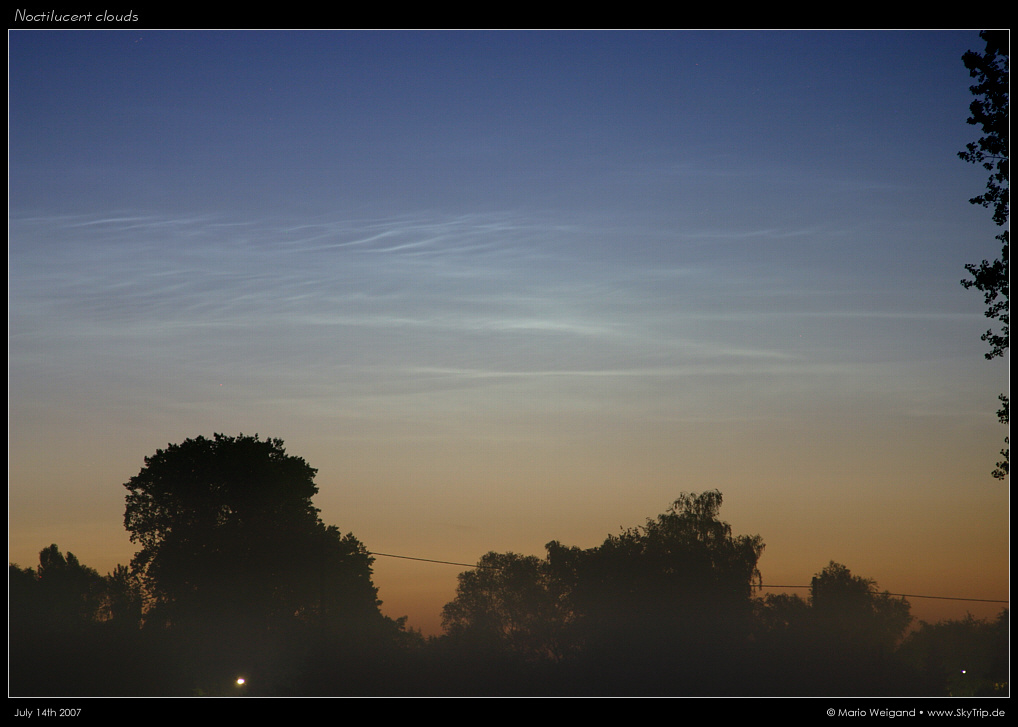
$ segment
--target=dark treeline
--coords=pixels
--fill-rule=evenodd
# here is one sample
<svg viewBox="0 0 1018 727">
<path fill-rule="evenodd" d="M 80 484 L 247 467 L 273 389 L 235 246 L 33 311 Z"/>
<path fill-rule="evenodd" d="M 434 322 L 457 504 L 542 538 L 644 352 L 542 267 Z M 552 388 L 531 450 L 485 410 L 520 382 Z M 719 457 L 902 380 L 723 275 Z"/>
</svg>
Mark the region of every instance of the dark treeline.
<svg viewBox="0 0 1018 727">
<path fill-rule="evenodd" d="M 313 504 L 315 470 L 300 458 L 287 455 L 280 440 L 215 435 L 160 449 L 129 482 L 124 524 L 139 549 L 131 563 L 103 576 L 53 545 L 42 550 L 37 568 L 9 567 L 9 691 L 11 696 L 329 696 L 336 695 L 989 696 L 1006 694 L 1009 665 L 1007 611 L 991 622 L 972 619 L 913 626 L 908 603 L 832 561 L 814 577 L 809 596 L 756 595 L 763 542 L 759 536 L 734 535 L 719 515 L 723 497 L 717 491 L 682 495 L 668 511 L 586 550 L 550 541 L 544 557 L 491 552 L 460 577 L 456 598 L 443 609 L 444 636 L 429 639 L 380 613 L 369 551 L 352 535 L 322 523 Z"/>
</svg>

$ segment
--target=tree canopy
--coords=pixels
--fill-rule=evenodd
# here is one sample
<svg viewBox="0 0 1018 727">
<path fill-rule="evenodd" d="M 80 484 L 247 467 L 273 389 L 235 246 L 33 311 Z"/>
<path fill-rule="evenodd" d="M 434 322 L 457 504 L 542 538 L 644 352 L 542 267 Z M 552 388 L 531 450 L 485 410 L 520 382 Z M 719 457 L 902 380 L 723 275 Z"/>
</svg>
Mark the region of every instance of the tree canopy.
<svg viewBox="0 0 1018 727">
<path fill-rule="evenodd" d="M 81 564 L 72 552 L 62 553 L 54 543 L 40 552 L 38 568 L 22 568 L 13 564 L 9 565 L 10 589 L 10 607 L 12 622 L 20 627 L 45 625 L 56 630 L 79 629 L 102 619 L 100 612 L 106 600 L 107 582 L 95 570 Z"/>
<path fill-rule="evenodd" d="M 553 572 L 560 578 L 579 630 L 588 638 L 617 640 L 708 637 L 707 632 L 735 636 L 750 613 L 752 586 L 759 578 L 757 564 L 764 547 L 760 536 L 733 536 L 730 525 L 718 518 L 723 496 L 717 491 L 681 495 L 666 512 L 641 527 L 627 529 L 617 536 L 609 536 L 600 546 L 590 549 L 566 548 L 555 542 L 548 544 L 548 557 Z"/>
<path fill-rule="evenodd" d="M 160 450 L 145 459 L 145 467 L 127 483 L 125 526 L 140 548 L 131 565 L 143 579 L 150 602 L 149 616 L 168 624 L 194 618 L 241 620 L 262 628 L 285 619 L 315 620 L 378 614 L 376 592 L 371 580 L 371 557 L 358 540 L 322 523 L 311 500 L 318 490 L 313 480 L 317 471 L 300 458 L 286 454 L 282 440 L 217 434 L 210 440 L 200 436 Z"/>
<path fill-rule="evenodd" d="M 970 105 L 970 116 L 966 123 L 981 126 L 983 134 L 976 142 L 969 143 L 959 157 L 968 162 L 981 165 L 990 172 L 986 192 L 971 199 L 970 203 L 992 208 L 994 222 L 999 226 L 1005 225 L 1009 218 L 1009 153 L 1008 149 L 1009 83 L 1009 33 L 1006 29 L 980 32 L 980 37 L 987 43 L 983 54 L 968 50 L 963 56 L 963 62 L 977 83 L 969 88 L 976 98 Z"/>
<path fill-rule="evenodd" d="M 980 165 L 990 173 L 985 193 L 969 199 L 971 203 L 991 209 L 994 224 L 1005 227 L 1009 220 L 1009 35 L 1007 31 L 985 31 L 980 34 L 987 44 L 983 54 L 970 51 L 964 54 L 963 62 L 977 83 L 969 88 L 975 97 L 970 106 L 969 124 L 981 127 L 982 135 L 977 141 L 969 143 L 959 157 L 968 162 Z M 963 286 L 983 291 L 987 308 L 986 317 L 1000 321 L 1001 331 L 988 330 L 981 338 L 991 346 L 986 359 L 1002 356 L 1009 346 L 1009 270 L 1008 233 L 1006 229 L 996 238 L 1002 242 L 1002 253 L 999 259 L 964 266 L 972 277 L 960 281 Z"/>
<path fill-rule="evenodd" d="M 853 575 L 844 565 L 832 561 L 812 579 L 811 592 L 811 607 L 814 614 L 826 624 L 827 631 L 858 646 L 871 648 L 887 652 L 893 648 L 903 635 L 911 622 L 910 607 L 906 599 L 892 597 L 886 592 L 877 592 L 875 582 L 871 579 Z"/>
<path fill-rule="evenodd" d="M 475 648 L 505 650 L 524 659 L 539 658 L 557 658 L 561 656 L 559 640 L 564 615 L 555 596 L 555 586 L 551 581 L 547 562 L 535 556 L 525 556 L 514 553 L 489 552 L 481 558 L 475 569 L 459 574 L 456 599 L 444 607 L 442 617 L 443 626 L 449 635 Z"/>
<path fill-rule="evenodd" d="M 989 174 L 985 193 L 969 199 L 971 203 L 991 209 L 994 223 L 1005 228 L 997 238 L 1003 246 L 1000 257 L 991 261 L 984 259 L 978 264 L 968 264 L 964 267 L 972 277 L 960 280 L 965 288 L 975 288 L 984 294 L 985 316 L 1000 323 L 1000 331 L 988 329 L 980 338 L 990 345 L 985 357 L 990 360 L 1004 355 L 1009 346 L 1009 234 L 1006 227 L 1009 221 L 1009 30 L 991 30 L 979 35 L 987 43 L 983 54 L 968 50 L 963 56 L 963 61 L 970 74 L 978 82 L 969 88 L 975 97 L 970 106 L 969 124 L 981 127 L 982 135 L 977 141 L 969 143 L 958 156 L 965 161 L 982 166 Z M 998 479 L 1004 479 L 1009 473 L 1009 450 L 1005 448 L 993 474 Z M 1005 424 L 1009 423 L 1009 400 L 1007 395 L 1000 395 L 1002 405 L 998 412 L 998 419 Z"/>
<path fill-rule="evenodd" d="M 489 553 L 482 558 L 475 570 L 461 574 L 455 600 L 445 606 L 443 621 L 449 635 L 461 641 L 498 645 L 512 653 L 558 659 L 593 645 L 614 647 L 618 644 L 676 639 L 693 640 L 715 638 L 722 632 L 735 639 L 750 616 L 752 587 L 759 577 L 756 565 L 764 547 L 760 536 L 733 536 L 730 525 L 718 519 L 722 494 L 714 491 L 681 495 L 666 512 L 640 527 L 628 529 L 593 548 L 568 547 L 554 541 L 547 545 L 547 557 Z"/>
</svg>

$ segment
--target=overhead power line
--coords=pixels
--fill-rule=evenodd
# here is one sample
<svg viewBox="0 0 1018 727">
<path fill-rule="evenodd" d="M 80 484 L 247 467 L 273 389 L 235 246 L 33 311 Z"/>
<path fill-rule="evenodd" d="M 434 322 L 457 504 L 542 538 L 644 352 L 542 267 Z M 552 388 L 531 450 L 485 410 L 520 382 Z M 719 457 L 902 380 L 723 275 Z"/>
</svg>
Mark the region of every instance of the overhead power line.
<svg viewBox="0 0 1018 727">
<path fill-rule="evenodd" d="M 887 595 L 908 598 L 918 598 L 936 600 L 946 600 L 976 602 L 1008 604 L 1010 600 L 938 596 L 914 594 L 894 593 L 887 592 Z M 486 567 L 475 564 L 424 558 L 376 552 L 369 552 L 369 555 L 448 565 L 470 568 Z M 811 585 L 776 585 L 762 584 L 758 588 L 779 589 L 810 589 Z M 885 592 L 873 591 L 873 593 L 878 595 Z"/>
<path fill-rule="evenodd" d="M 433 563 L 460 566 L 471 568 L 475 568 L 480 567 L 476 564 L 471 564 L 447 561 L 407 556 L 373 552 L 369 552 L 369 555 L 394 558 Z"/>
</svg>

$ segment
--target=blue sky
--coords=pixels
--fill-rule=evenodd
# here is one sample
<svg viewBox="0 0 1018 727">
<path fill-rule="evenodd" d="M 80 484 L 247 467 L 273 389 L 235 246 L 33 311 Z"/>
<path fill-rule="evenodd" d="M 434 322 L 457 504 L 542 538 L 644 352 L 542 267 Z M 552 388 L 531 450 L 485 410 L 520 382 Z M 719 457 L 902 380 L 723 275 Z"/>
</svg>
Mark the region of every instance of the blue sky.
<svg viewBox="0 0 1018 727">
<path fill-rule="evenodd" d="M 986 185 L 984 173 L 956 156 L 977 131 L 965 123 L 971 98 L 962 52 L 982 48 L 977 31 L 795 32 L 255 32 L 118 30 L 9 33 L 9 495 L 11 560 L 26 565 L 52 541 L 102 570 L 129 559 L 132 549 L 122 528 L 124 484 L 159 446 L 215 431 L 277 437 L 319 469 L 321 516 L 381 552 L 473 562 L 490 549 L 540 554 L 549 539 L 584 546 L 663 511 L 681 491 L 722 490 L 735 531 L 764 536 L 764 581 L 805 583 L 832 558 L 892 590 L 999 599 L 1007 596 L 1007 491 L 989 475 L 1006 431 L 995 420 L 996 394 L 1008 389 L 1007 361 L 984 361 L 982 297 L 960 287 L 965 265 L 997 253 L 990 214 L 966 202 Z M 455 586 L 455 568 L 378 561 L 375 576 L 387 609 L 431 630 Z"/>
</svg>

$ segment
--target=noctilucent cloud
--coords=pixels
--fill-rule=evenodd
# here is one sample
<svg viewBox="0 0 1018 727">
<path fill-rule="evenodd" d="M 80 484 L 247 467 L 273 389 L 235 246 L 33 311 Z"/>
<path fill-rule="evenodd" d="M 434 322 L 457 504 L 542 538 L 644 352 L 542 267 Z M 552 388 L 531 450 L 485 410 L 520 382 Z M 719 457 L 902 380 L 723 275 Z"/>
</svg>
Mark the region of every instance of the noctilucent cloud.
<svg viewBox="0 0 1018 727">
<path fill-rule="evenodd" d="M 999 253 L 989 211 L 967 203 L 985 187 L 986 173 L 956 156 L 979 131 L 965 123 L 972 98 L 961 54 L 984 48 L 977 31 L 793 32 L 402 32 L 10 31 L 9 35 L 9 559 L 27 567 L 52 542 L 104 573 L 134 553 L 122 523 L 126 482 L 158 447 L 214 432 L 277 437 L 317 469 L 322 520 L 354 533 L 373 552 L 472 563 L 489 550 L 541 555 L 548 540 L 588 547 L 665 510 L 679 493 L 720 489 L 734 532 L 764 537 L 763 583 L 803 586 L 833 558 L 892 592 L 1002 600 L 1008 596 L 1008 485 L 989 477 L 1007 431 L 996 421 L 997 395 L 1008 390 L 1008 361 L 985 361 L 983 298 L 959 285 L 965 265 Z M 385 612 L 434 634 L 461 567 L 378 557 L 374 572 Z M 913 600 L 913 613 L 928 618 L 995 614 L 1002 605 Z"/>
</svg>

